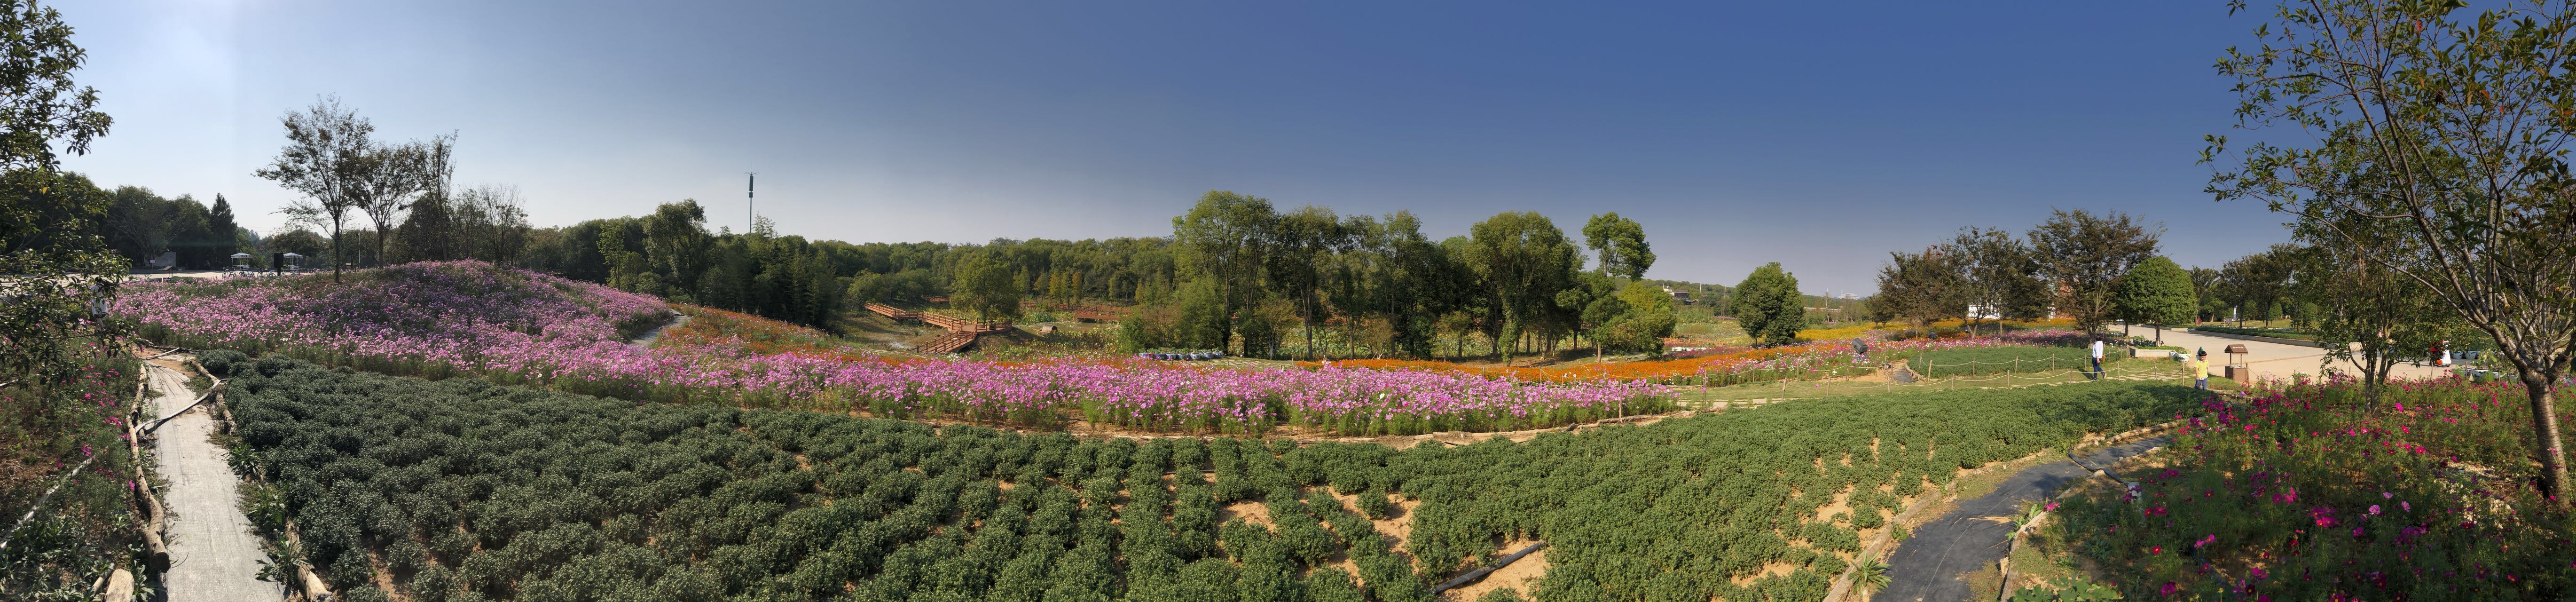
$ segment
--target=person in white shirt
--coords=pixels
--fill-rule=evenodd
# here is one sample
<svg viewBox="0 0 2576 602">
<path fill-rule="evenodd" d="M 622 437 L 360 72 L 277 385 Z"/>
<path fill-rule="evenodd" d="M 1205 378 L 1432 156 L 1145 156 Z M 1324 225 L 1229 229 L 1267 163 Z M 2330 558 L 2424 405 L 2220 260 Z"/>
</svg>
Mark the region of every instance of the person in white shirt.
<svg viewBox="0 0 2576 602">
<path fill-rule="evenodd" d="M 2105 349 L 2105 341 L 2097 337 L 2091 345 L 2092 372 L 2089 378 L 2097 380 L 2102 377 L 2103 369 L 2102 365 Z"/>
</svg>

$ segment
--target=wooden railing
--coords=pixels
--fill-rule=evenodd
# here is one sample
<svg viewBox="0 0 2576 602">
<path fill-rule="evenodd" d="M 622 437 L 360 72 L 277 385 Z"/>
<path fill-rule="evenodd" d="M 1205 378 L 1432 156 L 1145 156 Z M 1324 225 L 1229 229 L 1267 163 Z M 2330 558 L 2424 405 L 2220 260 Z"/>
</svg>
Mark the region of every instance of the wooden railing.
<svg viewBox="0 0 2576 602">
<path fill-rule="evenodd" d="M 1011 321 L 982 321 L 952 316 L 936 312 L 906 310 L 883 304 L 870 302 L 863 304 L 866 310 L 896 321 L 917 321 L 942 328 L 945 332 L 940 338 L 918 349 L 922 353 L 943 354 L 956 352 L 974 344 L 981 336 L 1009 331 L 1014 328 Z"/>
<path fill-rule="evenodd" d="M 918 312 L 909 311 L 878 303 L 871 302 L 865 304 L 865 308 L 872 312 L 893 320 L 916 320 L 920 318 Z"/>
</svg>

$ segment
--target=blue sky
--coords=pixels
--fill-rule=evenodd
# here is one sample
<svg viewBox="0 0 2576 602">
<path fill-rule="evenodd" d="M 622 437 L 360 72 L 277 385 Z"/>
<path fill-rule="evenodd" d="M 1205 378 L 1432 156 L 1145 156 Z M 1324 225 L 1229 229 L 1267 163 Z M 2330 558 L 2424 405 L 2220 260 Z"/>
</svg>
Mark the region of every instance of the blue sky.
<svg viewBox="0 0 2576 602">
<path fill-rule="evenodd" d="M 92 59 L 79 80 L 100 90 L 116 127 L 89 155 L 65 162 L 104 183 L 234 200 L 248 225 L 267 232 L 292 193 L 249 175 L 278 151 L 280 114 L 334 93 L 397 140 L 458 132 L 458 182 L 517 185 L 540 226 L 639 212 L 685 197 L 707 204 L 715 224 L 743 227 L 742 172 L 761 172 L 760 211 L 791 235 L 859 241 L 1168 235 L 1170 219 L 1210 188 L 1370 215 L 1410 208 L 1440 237 L 1502 210 L 1537 210 L 1574 232 L 1589 214 L 1614 210 L 1644 223 L 1660 259 L 1649 276 L 1733 284 L 1762 262 L 1781 261 L 1813 292 L 1867 292 L 1888 250 L 1919 249 L 1971 224 L 2024 229 L 2055 207 L 2123 210 L 2166 225 L 2166 252 L 2182 264 L 2212 266 L 2287 238 L 2278 215 L 2200 193 L 2212 168 L 2195 164 L 2202 134 L 2229 133 L 2234 97 L 2210 66 L 2228 45 L 2248 42 L 2255 19 L 2228 16 L 2223 2 L 1683 3 L 1678 4 L 942 2 L 885 3 L 85 0 L 59 3 Z"/>
</svg>

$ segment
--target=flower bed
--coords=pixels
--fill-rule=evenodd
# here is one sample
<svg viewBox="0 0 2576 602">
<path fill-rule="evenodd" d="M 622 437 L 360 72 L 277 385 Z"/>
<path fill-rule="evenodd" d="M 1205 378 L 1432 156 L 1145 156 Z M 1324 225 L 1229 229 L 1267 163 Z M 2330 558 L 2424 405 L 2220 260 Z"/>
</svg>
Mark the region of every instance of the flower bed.
<svg viewBox="0 0 2576 602">
<path fill-rule="evenodd" d="M 346 286 L 318 277 L 137 284 L 115 303 L 117 313 L 140 321 L 144 335 L 164 343 L 279 355 L 388 373 L 433 377 L 475 375 L 506 384 L 539 384 L 565 391 L 631 400 L 868 412 L 878 416 L 958 419 L 1051 428 L 1073 419 L 1137 429 L 1194 432 L 1259 432 L 1285 425 L 1352 434 L 1412 434 L 1448 430 L 1512 430 L 1671 410 L 1666 390 L 1653 384 L 1617 382 L 1550 384 L 1469 374 L 1334 368 L 1301 371 L 1210 369 L 1135 361 L 1014 363 L 925 360 L 895 362 L 833 346 L 811 331 L 765 326 L 750 316 L 690 308 L 706 322 L 673 330 L 650 348 L 627 345 L 625 338 L 661 322 L 670 310 L 657 299 L 476 262 L 419 263 L 358 272 Z"/>
<path fill-rule="evenodd" d="M 2207 403 L 2170 444 L 2161 464 L 2125 477 L 2143 482 L 2135 497 L 2109 486 L 2071 500 L 2048 538 L 2066 551 L 2090 558 L 2131 595 L 2186 596 L 2207 599 L 2557 599 L 2576 588 L 2576 565 L 2567 553 L 2574 516 L 2540 497 L 2533 483 L 2528 407 L 2518 384 L 2472 384 L 2452 379 L 2393 383 L 2378 403 L 2369 402 L 2357 384 L 2341 380 L 2300 383 L 2243 404 Z"/>
</svg>

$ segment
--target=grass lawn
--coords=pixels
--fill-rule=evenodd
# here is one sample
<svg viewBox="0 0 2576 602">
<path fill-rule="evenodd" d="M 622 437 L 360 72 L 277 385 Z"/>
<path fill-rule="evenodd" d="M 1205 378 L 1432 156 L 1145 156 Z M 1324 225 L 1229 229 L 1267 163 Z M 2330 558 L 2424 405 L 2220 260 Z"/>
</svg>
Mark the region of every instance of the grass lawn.
<svg viewBox="0 0 2576 602">
<path fill-rule="evenodd" d="M 1677 399 L 1687 405 L 1700 405 L 1706 402 L 1788 398 L 1794 399 L 1832 397 L 1867 394 L 1922 392 L 1986 388 L 2010 385 L 2041 385 L 2091 382 L 2080 373 L 2068 371 L 2053 373 L 1996 375 L 1899 384 L 1891 382 L 1851 380 L 1760 383 L 1708 388 L 1682 388 Z M 2145 373 L 2160 376 L 2159 381 L 2190 385 L 2188 376 L 2179 365 L 2138 361 L 2111 367 L 2113 377 Z M 2217 390 L 2235 390 L 2238 384 L 2213 376 L 2210 387 Z"/>
</svg>

